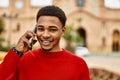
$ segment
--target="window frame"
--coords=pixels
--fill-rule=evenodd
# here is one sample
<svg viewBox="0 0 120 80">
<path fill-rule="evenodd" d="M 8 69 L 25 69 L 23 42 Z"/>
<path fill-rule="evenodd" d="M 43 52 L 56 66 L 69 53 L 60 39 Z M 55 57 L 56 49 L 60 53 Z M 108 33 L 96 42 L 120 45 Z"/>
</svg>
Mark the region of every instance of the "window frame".
<svg viewBox="0 0 120 80">
<path fill-rule="evenodd" d="M 33 7 L 39 7 L 43 6 L 52 5 L 53 4 L 53 0 L 49 0 L 49 2 L 47 2 L 51 4 L 48 4 L 39 3 L 39 5 L 37 4 L 36 6 L 35 3 L 37 0 L 36 1 L 30 0 L 30 6 Z M 44 1 L 46 0 L 40 0 L 42 1 L 38 0 L 39 2 Z M 50 3 L 50 2 L 51 2 L 52 3 Z"/>
<path fill-rule="evenodd" d="M 84 7 L 85 5 L 85 0 L 80 0 L 75 1 L 77 2 L 77 6 L 80 7 Z M 81 3 L 79 2 L 81 1 Z"/>
<path fill-rule="evenodd" d="M 4 0 L 0 0 L 0 2 L 2 1 L 2 3 L 0 4 L 0 8 L 8 8 L 10 4 L 10 0 Z"/>
</svg>

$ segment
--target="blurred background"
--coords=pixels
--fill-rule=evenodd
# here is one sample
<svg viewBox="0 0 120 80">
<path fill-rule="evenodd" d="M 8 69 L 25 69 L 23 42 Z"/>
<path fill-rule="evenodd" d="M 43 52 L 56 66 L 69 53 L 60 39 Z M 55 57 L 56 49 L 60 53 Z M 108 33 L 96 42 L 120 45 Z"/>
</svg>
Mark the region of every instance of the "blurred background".
<svg viewBox="0 0 120 80">
<path fill-rule="evenodd" d="M 120 0 L 0 0 L 0 60 L 2 61 L 7 52 L 12 46 L 16 45 L 17 42 L 21 35 L 25 33 L 27 29 L 28 30 L 33 30 L 36 23 L 36 16 L 37 12 L 41 7 L 49 5 L 54 5 L 58 6 L 64 10 L 66 14 L 67 18 L 66 28 L 67 28 L 66 34 L 64 36 L 61 40 L 61 47 L 65 48 L 79 56 L 84 58 L 86 61 L 89 67 L 91 80 L 120 80 L 120 29 Z M 37 43 L 34 47 L 35 48 L 39 48 L 38 44 Z"/>
</svg>

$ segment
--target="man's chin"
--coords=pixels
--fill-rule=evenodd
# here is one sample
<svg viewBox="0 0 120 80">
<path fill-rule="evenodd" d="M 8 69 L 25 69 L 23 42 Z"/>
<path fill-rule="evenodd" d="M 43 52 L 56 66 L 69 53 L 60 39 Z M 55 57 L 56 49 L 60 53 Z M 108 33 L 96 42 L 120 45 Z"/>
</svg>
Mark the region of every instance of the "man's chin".
<svg viewBox="0 0 120 80">
<path fill-rule="evenodd" d="M 53 49 L 51 48 L 47 48 L 49 49 L 45 48 L 40 48 L 44 51 L 51 51 Z"/>
</svg>

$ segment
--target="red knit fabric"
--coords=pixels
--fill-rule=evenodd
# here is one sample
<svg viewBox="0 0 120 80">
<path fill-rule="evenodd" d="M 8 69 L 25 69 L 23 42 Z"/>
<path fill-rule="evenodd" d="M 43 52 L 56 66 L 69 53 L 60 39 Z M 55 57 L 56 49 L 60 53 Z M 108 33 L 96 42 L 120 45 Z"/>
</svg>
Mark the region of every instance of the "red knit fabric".
<svg viewBox="0 0 120 80">
<path fill-rule="evenodd" d="M 67 51 L 63 49 L 62 51 L 56 52 L 45 52 L 40 49 L 38 49 L 36 50 L 27 52 L 22 58 L 19 58 L 17 54 L 15 54 L 11 49 L 8 53 L 3 62 L 0 66 L 0 80 L 90 80 L 89 75 L 88 67 L 87 66 L 85 62 L 82 58 L 78 57 Z"/>
</svg>

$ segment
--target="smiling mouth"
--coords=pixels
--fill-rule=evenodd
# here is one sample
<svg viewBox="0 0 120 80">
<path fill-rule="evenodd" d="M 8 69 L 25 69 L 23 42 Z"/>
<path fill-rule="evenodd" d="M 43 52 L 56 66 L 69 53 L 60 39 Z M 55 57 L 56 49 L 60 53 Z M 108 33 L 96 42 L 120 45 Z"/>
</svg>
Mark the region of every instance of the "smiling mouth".
<svg viewBox="0 0 120 80">
<path fill-rule="evenodd" d="M 51 43 L 51 41 L 42 41 L 42 44 L 46 46 L 50 45 Z"/>
<path fill-rule="evenodd" d="M 51 44 L 52 41 L 53 43 L 53 40 L 48 40 L 40 39 L 42 45 L 47 46 Z"/>
</svg>

